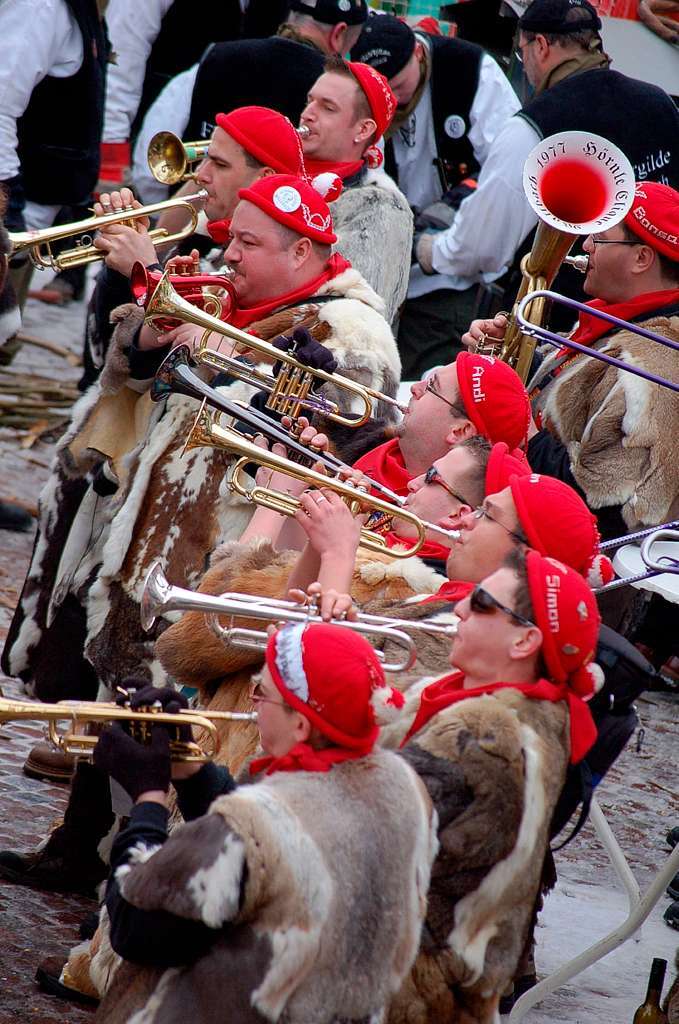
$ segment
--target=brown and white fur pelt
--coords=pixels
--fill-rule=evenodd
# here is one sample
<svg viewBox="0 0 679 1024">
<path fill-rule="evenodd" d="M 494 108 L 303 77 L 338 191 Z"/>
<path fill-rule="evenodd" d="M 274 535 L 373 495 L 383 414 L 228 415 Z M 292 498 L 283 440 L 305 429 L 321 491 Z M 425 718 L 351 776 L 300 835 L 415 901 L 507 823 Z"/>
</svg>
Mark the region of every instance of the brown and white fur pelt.
<svg viewBox="0 0 679 1024">
<path fill-rule="evenodd" d="M 498 1021 L 497 1010 L 500 995 L 513 977 L 526 938 L 538 892 L 552 812 L 564 782 L 569 753 L 568 716 L 565 704 L 530 700 L 514 689 L 462 701 L 440 712 L 400 751 L 424 782 L 439 817 L 439 851 L 432 872 L 422 946 L 410 976 L 390 1009 L 389 1024 L 438 1024 L 442 1020 L 463 1024 L 491 1024 Z M 382 741 L 389 742 L 389 730 L 382 730 Z"/>
<path fill-rule="evenodd" d="M 251 709 L 248 694 L 251 674 L 262 666 L 263 655 L 255 650 L 226 646 L 209 628 L 203 613 L 188 611 L 156 640 L 155 653 L 168 675 L 178 682 L 199 689 L 200 704 L 212 710 L 239 711 Z M 274 598 L 285 596 L 286 582 L 298 553 L 290 551 L 276 552 L 268 540 L 260 539 L 245 545 L 230 543 L 218 548 L 198 589 L 203 593 L 218 594 L 230 591 Z M 440 577 L 417 558 L 398 560 L 383 554 L 359 551 L 353 578 L 352 594 L 358 605 L 364 605 L 369 599 L 378 597 L 387 602 L 398 600 L 400 604 L 416 593 L 431 593 L 439 587 Z M 231 722 L 217 725 L 221 745 L 216 760 L 235 774 L 255 749 L 256 733 L 248 723 Z M 262 621 L 239 619 L 237 625 L 262 629 Z M 219 620 L 224 625 L 230 624 L 227 616 Z"/>
<path fill-rule="evenodd" d="M 577 358 L 550 385 L 543 413 L 543 421 L 567 447 L 573 474 L 593 509 L 619 504 L 629 529 L 666 522 L 679 514 L 679 463 L 676 450 L 676 439 L 679 434 L 679 402 L 675 392 L 595 359 Z M 679 352 L 652 342 L 628 331 L 618 331 L 598 350 L 679 384 Z M 670 318 L 660 317 L 643 322 L 643 327 L 679 342 L 679 316 Z"/>
<path fill-rule="evenodd" d="M 330 773 L 282 772 L 216 800 L 206 816 L 176 830 L 160 849 L 117 872 L 124 898 L 141 909 L 166 911 L 220 929 L 209 952 L 185 967 L 165 970 L 122 964 L 95 1018 L 111 1024 L 144 1020 L 145 1024 L 183 1024 L 189 1014 L 195 1024 L 278 1021 L 288 1024 L 379 1024 L 390 998 L 397 992 L 417 953 L 432 860 L 436 852 L 436 817 L 419 779 L 402 759 L 384 750 L 334 767 Z"/>
<path fill-rule="evenodd" d="M 231 460 L 226 453 L 210 448 L 195 449 L 182 458 L 181 449 L 198 408 L 192 399 L 174 395 L 164 404 L 153 406 L 141 383 L 130 380 L 126 352 L 144 313 L 130 304 L 113 312 L 117 324 L 101 378 L 77 405 L 72 422 L 58 446 L 59 466 L 45 488 L 49 500 L 42 510 L 40 537 L 29 572 L 30 582 L 4 657 L 30 686 L 36 665 L 44 664 L 50 635 L 45 613 L 55 588 L 58 565 L 61 599 L 70 596 L 87 611 L 85 652 L 98 677 L 104 699 L 127 674 L 143 675 L 161 685 L 166 678 L 153 653 L 153 640 L 167 623 L 159 622 L 148 637 L 140 630 L 139 601 L 146 571 L 159 558 L 173 583 L 194 588 L 203 573 L 208 555 L 220 541 L 240 535 L 252 512 L 252 506 L 228 493 L 223 476 Z M 255 326 L 259 335 L 270 339 L 302 322 L 333 352 L 344 374 L 393 395 L 401 372 L 394 338 L 380 311 L 384 305 L 355 270 L 349 269 L 318 291 L 334 298 L 323 304 L 310 302 L 262 320 Z M 116 493 L 95 500 L 87 477 L 100 465 L 117 485 Z M 84 494 L 74 497 L 67 509 L 64 503 L 63 476 L 72 482 L 71 493 L 84 481 Z M 358 406 L 334 385 L 329 394 L 346 412 Z M 232 398 L 248 398 L 252 389 L 238 382 L 223 390 Z M 393 410 L 379 408 L 379 414 L 393 416 Z"/>
<path fill-rule="evenodd" d="M 409 278 L 413 230 L 413 214 L 406 198 L 391 178 L 382 171 L 368 169 L 357 184 L 346 188 L 332 205 L 333 223 L 338 240 L 335 247 L 361 274 L 385 303 L 385 319 L 392 324 L 406 296 Z"/>
</svg>

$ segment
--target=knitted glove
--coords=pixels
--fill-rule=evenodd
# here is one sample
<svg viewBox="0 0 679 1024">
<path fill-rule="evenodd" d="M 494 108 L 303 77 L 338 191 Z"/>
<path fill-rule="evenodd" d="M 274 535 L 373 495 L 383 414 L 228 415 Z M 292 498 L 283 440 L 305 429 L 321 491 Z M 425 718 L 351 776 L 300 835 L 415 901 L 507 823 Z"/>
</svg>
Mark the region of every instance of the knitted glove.
<svg viewBox="0 0 679 1024">
<path fill-rule="evenodd" d="M 135 711 L 150 707 L 156 703 L 161 705 L 163 712 L 170 714 L 176 714 L 189 707 L 187 698 L 180 692 L 170 687 L 158 688 L 148 684 L 146 680 L 130 677 L 123 682 L 123 688 L 129 690 L 129 696 L 120 695 L 115 702 L 121 706 L 128 706 Z M 180 742 L 192 742 L 191 727 L 187 725 L 178 727 L 159 723 L 159 727 L 167 729 L 172 738 L 176 737 Z"/>
<path fill-rule="evenodd" d="M 315 369 L 321 369 L 329 373 L 335 372 L 338 363 L 330 351 L 323 345 L 315 340 L 306 328 L 298 327 L 293 330 L 291 337 L 281 335 L 274 339 L 273 343 L 275 347 L 283 351 L 290 351 L 293 356 L 301 362 Z M 281 365 L 277 363 L 274 367 L 274 373 L 278 372 Z"/>
<path fill-rule="evenodd" d="M 168 791 L 171 777 L 170 738 L 166 729 L 156 725 L 151 726 L 151 743 L 147 746 L 139 743 L 126 733 L 120 724 L 116 723 L 103 729 L 93 753 L 94 766 L 118 782 L 135 802 L 143 792 L 155 790 Z"/>
</svg>

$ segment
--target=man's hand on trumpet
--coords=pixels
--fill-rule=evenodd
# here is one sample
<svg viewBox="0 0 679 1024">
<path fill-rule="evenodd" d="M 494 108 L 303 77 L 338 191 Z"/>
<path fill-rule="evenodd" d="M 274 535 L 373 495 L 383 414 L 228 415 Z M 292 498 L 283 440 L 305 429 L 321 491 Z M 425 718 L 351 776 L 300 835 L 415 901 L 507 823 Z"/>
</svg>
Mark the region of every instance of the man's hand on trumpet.
<svg viewBox="0 0 679 1024">
<path fill-rule="evenodd" d="M 139 261 L 146 267 L 157 263 L 158 257 L 152 240 L 148 232 L 150 221 L 146 216 L 126 223 L 121 222 L 103 225 L 93 241 L 94 246 L 105 254 L 105 263 L 110 268 L 129 278 L 135 262 Z M 102 217 L 115 212 L 138 210 L 142 205 L 127 187 L 120 190 L 101 194 L 94 206 L 95 216 Z"/>
<path fill-rule="evenodd" d="M 508 324 L 508 316 L 504 313 L 497 313 L 493 319 L 479 319 L 472 321 L 468 331 L 462 336 L 461 341 L 464 346 L 472 351 L 479 351 L 483 354 L 495 354 L 490 351 L 493 347 L 497 350 L 504 339 Z"/>
</svg>

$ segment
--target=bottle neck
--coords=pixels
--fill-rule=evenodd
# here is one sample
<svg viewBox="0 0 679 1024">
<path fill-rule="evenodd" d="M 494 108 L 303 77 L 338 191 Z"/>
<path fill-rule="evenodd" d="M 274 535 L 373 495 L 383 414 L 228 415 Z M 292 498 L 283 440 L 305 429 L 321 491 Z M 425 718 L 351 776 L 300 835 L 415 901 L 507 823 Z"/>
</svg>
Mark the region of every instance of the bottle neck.
<svg viewBox="0 0 679 1024">
<path fill-rule="evenodd" d="M 654 958 L 652 964 L 646 997 L 646 1005 L 650 1005 L 656 1007 L 660 1006 L 660 999 L 664 982 L 665 974 L 667 965 L 667 961 L 659 958 Z"/>
</svg>

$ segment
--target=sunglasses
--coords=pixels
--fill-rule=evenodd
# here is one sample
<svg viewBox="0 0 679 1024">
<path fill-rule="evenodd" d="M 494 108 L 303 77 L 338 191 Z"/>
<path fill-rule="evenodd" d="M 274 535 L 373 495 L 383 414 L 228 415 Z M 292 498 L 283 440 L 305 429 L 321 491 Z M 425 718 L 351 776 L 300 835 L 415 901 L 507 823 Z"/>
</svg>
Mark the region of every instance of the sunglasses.
<svg viewBox="0 0 679 1024">
<path fill-rule="evenodd" d="M 482 587 L 477 584 L 470 595 L 470 607 L 471 611 L 481 614 L 486 614 L 493 613 L 498 610 L 503 612 L 522 625 L 529 627 L 535 626 L 535 623 L 506 606 L 501 603 Z"/>
<path fill-rule="evenodd" d="M 452 497 L 462 505 L 470 504 L 461 496 L 454 491 L 445 481 L 436 467 L 432 465 L 427 470 L 424 475 L 424 480 L 425 484 L 436 484 L 440 486 Z"/>
</svg>

